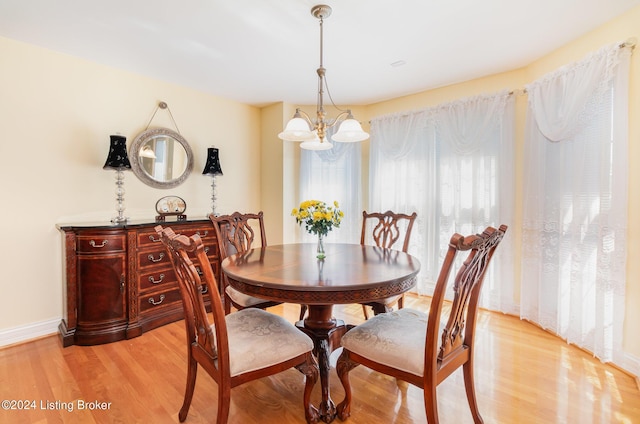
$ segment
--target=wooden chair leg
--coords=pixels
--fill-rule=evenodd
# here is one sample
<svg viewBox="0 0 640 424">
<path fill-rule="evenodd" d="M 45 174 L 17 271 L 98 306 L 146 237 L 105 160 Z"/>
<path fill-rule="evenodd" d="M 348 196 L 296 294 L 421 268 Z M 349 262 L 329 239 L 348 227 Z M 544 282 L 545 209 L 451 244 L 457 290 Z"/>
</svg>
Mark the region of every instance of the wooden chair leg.
<svg viewBox="0 0 640 424">
<path fill-rule="evenodd" d="M 305 315 L 308 308 L 307 305 L 301 305 L 300 314 L 299 316 L 299 320 L 303 320 Z"/>
<path fill-rule="evenodd" d="M 436 385 L 434 381 L 435 384 L 424 387 L 424 396 L 426 416 L 428 424 L 438 424 L 438 413 L 437 406 L 436 389 Z"/>
<path fill-rule="evenodd" d="M 352 395 L 349 377 L 349 372 L 354 368 L 359 365 L 359 363 L 352 361 L 347 350 L 345 350 L 339 357 L 336 363 L 336 370 L 345 392 L 345 399 L 337 405 L 337 414 L 340 419 L 344 421 L 350 416 L 350 408 L 352 399 Z"/>
<path fill-rule="evenodd" d="M 483 424 L 483 420 L 480 414 L 475 393 L 474 373 L 473 368 L 473 361 L 471 357 L 463 366 L 463 373 L 466 393 L 469 405 L 472 415 L 475 424 Z"/>
<path fill-rule="evenodd" d="M 183 404 L 179 412 L 179 421 L 183 423 L 186 419 L 192 400 L 194 392 L 198 366 L 196 360 L 192 357 L 190 352 L 189 354 L 187 379 Z"/>
<path fill-rule="evenodd" d="M 403 308 L 404 306 L 404 294 L 400 296 L 398 300 L 398 310 Z"/>
<path fill-rule="evenodd" d="M 231 309 L 231 299 L 226 292 L 226 290 L 225 289 L 223 299 L 223 303 L 224 311 L 225 315 L 228 315 L 230 313 Z"/>
<path fill-rule="evenodd" d="M 230 388 L 227 386 L 224 390 L 219 383 L 218 385 L 218 409 L 216 421 L 216 424 L 227 424 L 229 415 L 230 407 Z"/>
<path fill-rule="evenodd" d="M 366 305 L 362 305 L 363 315 L 364 313 L 365 320 L 368 320 L 369 317 L 367 307 Z"/>
</svg>

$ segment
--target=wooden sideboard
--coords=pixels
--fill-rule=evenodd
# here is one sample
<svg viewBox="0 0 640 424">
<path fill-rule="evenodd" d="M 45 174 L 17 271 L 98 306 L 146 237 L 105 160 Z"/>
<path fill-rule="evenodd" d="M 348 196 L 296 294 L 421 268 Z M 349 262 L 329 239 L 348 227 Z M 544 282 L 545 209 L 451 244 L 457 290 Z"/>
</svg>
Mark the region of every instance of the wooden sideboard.
<svg viewBox="0 0 640 424">
<path fill-rule="evenodd" d="M 183 308 L 175 275 L 167 253 L 154 229 L 156 225 L 170 226 L 175 232 L 190 236 L 197 233 L 201 236 L 217 279 L 220 279 L 220 263 L 215 232 L 210 220 L 200 220 L 156 222 L 132 222 L 118 225 L 98 224 L 56 225 L 63 234 L 64 282 L 65 286 L 64 314 L 59 330 L 63 346 L 100 344 L 135 337 L 149 330 L 183 318 Z"/>
</svg>

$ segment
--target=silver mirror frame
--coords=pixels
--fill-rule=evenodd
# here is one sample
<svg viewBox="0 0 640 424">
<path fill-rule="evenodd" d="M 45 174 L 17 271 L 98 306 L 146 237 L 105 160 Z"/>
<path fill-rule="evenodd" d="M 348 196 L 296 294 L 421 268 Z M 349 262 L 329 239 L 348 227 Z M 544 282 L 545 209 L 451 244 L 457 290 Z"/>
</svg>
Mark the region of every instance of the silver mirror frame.
<svg viewBox="0 0 640 424">
<path fill-rule="evenodd" d="M 144 183 L 152 187 L 160 189 L 167 189 L 176 187 L 182 184 L 192 172 L 194 159 L 192 151 L 186 140 L 179 134 L 172 130 L 164 128 L 155 128 L 146 130 L 139 134 L 134 140 L 130 147 L 129 156 L 133 173 Z M 172 138 L 180 144 L 184 149 L 187 156 L 187 164 L 183 174 L 178 177 L 168 181 L 159 181 L 151 177 L 142 167 L 140 163 L 140 152 L 143 146 L 149 141 L 158 136 L 164 136 Z"/>
</svg>

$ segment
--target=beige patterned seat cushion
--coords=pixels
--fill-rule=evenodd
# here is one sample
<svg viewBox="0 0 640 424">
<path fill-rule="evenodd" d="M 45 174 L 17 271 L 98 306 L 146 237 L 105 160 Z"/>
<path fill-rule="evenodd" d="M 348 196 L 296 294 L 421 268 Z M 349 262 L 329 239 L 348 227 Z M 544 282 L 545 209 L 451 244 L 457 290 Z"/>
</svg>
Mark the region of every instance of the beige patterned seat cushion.
<svg viewBox="0 0 640 424">
<path fill-rule="evenodd" d="M 230 286 L 227 286 L 226 291 L 227 295 L 231 298 L 234 303 L 238 305 L 242 305 L 244 307 L 252 307 L 261 303 L 267 302 L 265 301 L 267 300 L 254 297 L 243 293 L 237 290 Z"/>
<path fill-rule="evenodd" d="M 259 369 L 288 360 L 313 349 L 313 342 L 309 337 L 283 318 L 260 309 L 250 308 L 226 315 L 229 342 L 230 374 L 233 376 Z"/>
<path fill-rule="evenodd" d="M 379 363 L 420 376 L 424 376 L 425 345 L 428 314 L 408 308 L 404 308 L 397 311 L 377 315 L 347 332 L 342 338 L 341 344 L 350 351 Z"/>
</svg>

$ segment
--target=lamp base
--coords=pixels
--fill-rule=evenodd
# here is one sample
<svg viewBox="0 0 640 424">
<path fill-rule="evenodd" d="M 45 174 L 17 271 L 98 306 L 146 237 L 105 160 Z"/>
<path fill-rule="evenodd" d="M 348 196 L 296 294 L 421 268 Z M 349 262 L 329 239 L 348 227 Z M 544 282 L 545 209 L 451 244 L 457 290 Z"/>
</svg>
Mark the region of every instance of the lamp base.
<svg viewBox="0 0 640 424">
<path fill-rule="evenodd" d="M 211 188 L 212 186 L 211 197 L 212 209 L 211 213 L 206 216 L 208 216 L 212 215 L 218 217 L 220 214 L 216 212 L 216 202 L 217 198 L 216 185 L 216 176 L 214 173 L 212 176 L 211 174 L 212 180 Z"/>
<path fill-rule="evenodd" d="M 124 185 L 124 174 L 122 170 L 124 168 L 118 168 L 116 171 L 116 210 L 118 215 L 110 220 L 114 224 L 122 224 L 127 222 L 128 218 L 124 216 L 124 192 L 125 194 Z"/>
<path fill-rule="evenodd" d="M 117 216 L 113 218 L 112 217 L 111 222 L 114 224 L 123 224 L 127 222 L 129 218 L 128 217 L 118 216 Z"/>
</svg>

